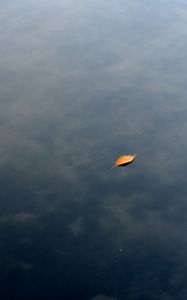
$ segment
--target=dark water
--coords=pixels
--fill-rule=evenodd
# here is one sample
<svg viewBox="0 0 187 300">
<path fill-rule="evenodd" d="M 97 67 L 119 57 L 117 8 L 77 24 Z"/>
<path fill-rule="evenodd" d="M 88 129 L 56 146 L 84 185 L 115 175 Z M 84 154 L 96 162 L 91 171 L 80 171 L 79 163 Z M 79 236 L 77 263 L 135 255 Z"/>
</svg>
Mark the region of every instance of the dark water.
<svg viewBox="0 0 187 300">
<path fill-rule="evenodd" d="M 187 3 L 183 0 L 79 0 L 8 0 L 0 2 L 0 214 L 0 283 L 2 299 L 126 300 L 187 300 L 187 137 Z M 122 153 L 137 153 L 137 161 L 126 168 L 110 169 L 115 159 Z"/>
</svg>

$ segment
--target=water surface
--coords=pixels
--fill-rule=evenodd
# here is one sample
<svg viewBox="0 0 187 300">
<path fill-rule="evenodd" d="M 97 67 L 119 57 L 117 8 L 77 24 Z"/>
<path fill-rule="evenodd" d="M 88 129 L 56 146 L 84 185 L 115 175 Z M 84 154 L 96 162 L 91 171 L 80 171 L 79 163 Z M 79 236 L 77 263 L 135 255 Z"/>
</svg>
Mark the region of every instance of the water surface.
<svg viewBox="0 0 187 300">
<path fill-rule="evenodd" d="M 0 191 L 0 269 L 1 291 L 3 299 L 28 299 L 105 300 L 185 300 L 187 296 L 187 218 L 186 186 L 187 164 L 186 156 L 187 150 L 187 106 L 186 89 L 187 67 L 187 3 L 182 0 L 145 0 L 139 1 L 123 0 L 53 0 L 1 1 L 0 24 Z M 110 170 L 113 162 L 120 154 L 137 153 L 136 163 L 124 168 Z"/>
</svg>

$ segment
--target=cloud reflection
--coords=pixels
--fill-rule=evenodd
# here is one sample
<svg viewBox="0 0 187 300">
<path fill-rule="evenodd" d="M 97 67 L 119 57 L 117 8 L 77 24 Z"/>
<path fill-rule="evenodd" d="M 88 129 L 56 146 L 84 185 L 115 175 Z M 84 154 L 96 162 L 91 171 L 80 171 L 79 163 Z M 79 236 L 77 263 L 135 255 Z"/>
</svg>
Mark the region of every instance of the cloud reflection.
<svg viewBox="0 0 187 300">
<path fill-rule="evenodd" d="M 187 127 L 186 122 L 186 25 L 187 7 L 184 1 L 117 1 L 71 1 L 29 1 L 10 2 L 2 5 L 0 20 L 1 24 L 0 93 L 1 97 L 0 124 L 0 175 L 1 181 L 0 222 L 2 267 L 0 273 L 2 284 L 2 293 L 5 299 L 12 299 L 13 295 L 22 299 L 32 299 L 37 296 L 49 299 L 82 299 L 102 300 L 123 299 L 186 299 L 186 208 L 186 141 L 185 136 Z M 136 163 L 124 169 L 110 170 L 114 160 L 119 154 L 137 152 Z"/>
</svg>

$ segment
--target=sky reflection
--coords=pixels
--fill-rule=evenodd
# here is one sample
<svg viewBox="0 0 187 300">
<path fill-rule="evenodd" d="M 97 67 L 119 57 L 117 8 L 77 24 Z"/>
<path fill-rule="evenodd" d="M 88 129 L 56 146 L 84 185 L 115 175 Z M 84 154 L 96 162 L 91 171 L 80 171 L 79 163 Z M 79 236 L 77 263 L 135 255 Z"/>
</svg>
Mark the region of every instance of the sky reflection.
<svg viewBox="0 0 187 300">
<path fill-rule="evenodd" d="M 185 136 L 187 128 L 186 76 L 187 72 L 187 4 L 183 1 L 144 1 L 117 0 L 101 1 L 47 0 L 9 1 L 1 3 L 0 66 L 0 177 L 1 181 L 0 222 L 1 284 L 3 299 L 32 299 L 37 297 L 46 299 L 121 300 L 159 299 L 164 300 L 186 299 L 187 291 L 186 285 L 187 265 L 186 214 L 187 210 L 186 197 L 186 156 L 187 142 Z M 114 161 L 120 154 L 138 153 L 135 163 L 125 168 L 111 170 Z"/>
</svg>

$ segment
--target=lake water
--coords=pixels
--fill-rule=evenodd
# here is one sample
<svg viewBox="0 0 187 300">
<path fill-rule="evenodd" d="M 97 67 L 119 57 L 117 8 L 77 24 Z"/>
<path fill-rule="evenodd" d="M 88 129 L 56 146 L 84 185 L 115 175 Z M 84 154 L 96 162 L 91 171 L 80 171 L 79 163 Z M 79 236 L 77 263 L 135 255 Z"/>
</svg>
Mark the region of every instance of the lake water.
<svg viewBox="0 0 187 300">
<path fill-rule="evenodd" d="M 183 0 L 78 0 L 7 0 L 1 1 L 0 18 L 0 211 L 0 282 L 2 299 L 90 300 L 187 300 L 187 137 L 187 3 Z M 121 154 L 137 153 L 137 160 L 127 167 L 110 170 L 116 158 Z"/>
</svg>

